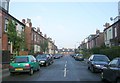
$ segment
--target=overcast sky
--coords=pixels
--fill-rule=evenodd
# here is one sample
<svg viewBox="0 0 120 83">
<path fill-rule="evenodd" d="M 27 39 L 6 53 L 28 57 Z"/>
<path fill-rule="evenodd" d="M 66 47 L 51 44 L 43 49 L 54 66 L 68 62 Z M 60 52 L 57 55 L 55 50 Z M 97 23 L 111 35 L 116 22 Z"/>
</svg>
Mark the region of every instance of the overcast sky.
<svg viewBox="0 0 120 83">
<path fill-rule="evenodd" d="M 47 2 L 47 0 L 45 0 L 46 2 L 31 0 L 31 2 L 25 1 L 27 2 L 16 0 L 19 2 L 15 2 L 14 0 L 11 0 L 10 5 L 10 14 L 21 21 L 23 18 L 26 19 L 28 18 L 31 19 L 34 28 L 35 27 L 39 27 L 43 34 L 47 34 L 47 37 L 51 37 L 55 43 L 58 47 L 59 48 L 64 48 L 62 47 L 69 48 L 75 48 L 75 46 L 77 47 L 81 42 L 82 41 L 91 34 L 95 34 L 96 29 L 98 29 L 102 32 L 104 28 L 103 25 L 107 22 L 111 22 L 110 19 L 110 17 L 116 17 L 118 14 L 118 1 L 114 2 L 110 1 L 112 2 L 96 2 L 93 0 L 91 2 L 87 2 L 87 0 L 84 2 L 76 0 L 73 2 L 70 0 L 69 2 L 65 0 L 67 2 L 54 2 L 54 0 L 50 0 L 53 2 Z"/>
</svg>

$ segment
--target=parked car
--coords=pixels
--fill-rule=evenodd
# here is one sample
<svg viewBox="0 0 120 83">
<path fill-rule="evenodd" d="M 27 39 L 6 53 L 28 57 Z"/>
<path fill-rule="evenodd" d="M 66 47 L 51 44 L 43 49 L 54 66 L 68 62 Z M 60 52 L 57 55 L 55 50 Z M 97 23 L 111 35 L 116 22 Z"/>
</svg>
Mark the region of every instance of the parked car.
<svg viewBox="0 0 120 83">
<path fill-rule="evenodd" d="M 51 65 L 51 58 L 49 54 L 38 54 L 36 57 L 36 58 L 39 63 L 39 65 L 40 65 L 43 66 L 41 65 L 48 66 L 50 63 Z"/>
<path fill-rule="evenodd" d="M 99 54 L 94 54 L 90 56 L 90 59 L 89 57 L 87 64 L 88 62 L 88 69 L 89 69 L 93 72 L 101 72 L 102 71 L 104 66 L 110 62 L 109 58 L 105 55 Z"/>
<path fill-rule="evenodd" d="M 120 57 L 118 58 L 113 59 L 110 63 L 103 68 L 103 72 L 101 74 L 101 78 L 103 82 L 105 80 L 110 81 L 116 83 L 120 83 Z"/>
<path fill-rule="evenodd" d="M 76 54 L 75 59 L 76 60 L 83 61 L 84 60 L 84 56 L 81 54 Z"/>
<path fill-rule="evenodd" d="M 74 54 L 73 57 L 74 59 L 76 56 L 76 54 Z"/>
<path fill-rule="evenodd" d="M 36 58 L 32 55 L 24 55 L 26 56 L 20 55 L 22 56 L 15 56 L 15 59 L 14 57 L 13 61 L 10 62 L 9 70 L 11 75 L 12 75 L 17 72 L 29 72 L 30 75 L 32 75 L 35 70 L 40 70 L 39 62 L 37 62 Z"/>
<path fill-rule="evenodd" d="M 73 56 L 74 60 L 77 54 L 74 54 Z"/>
<path fill-rule="evenodd" d="M 49 55 L 50 63 L 51 65 L 54 61 L 54 55 L 52 54 L 47 54 Z"/>
<path fill-rule="evenodd" d="M 59 54 L 55 54 L 54 57 L 54 59 L 58 59 L 62 56 Z"/>
</svg>

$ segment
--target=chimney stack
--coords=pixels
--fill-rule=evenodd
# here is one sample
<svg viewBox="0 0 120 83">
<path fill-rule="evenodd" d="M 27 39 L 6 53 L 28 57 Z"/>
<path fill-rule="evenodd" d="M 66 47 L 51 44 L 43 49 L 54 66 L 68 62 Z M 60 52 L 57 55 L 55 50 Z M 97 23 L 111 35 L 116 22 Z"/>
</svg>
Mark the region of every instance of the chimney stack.
<svg viewBox="0 0 120 83">
<path fill-rule="evenodd" d="M 48 35 L 44 34 L 44 37 L 47 38 L 47 36 Z"/>
<path fill-rule="evenodd" d="M 106 28 L 107 28 L 111 25 L 109 23 L 105 23 L 105 25 L 102 25 Z"/>
<path fill-rule="evenodd" d="M 96 32 L 96 34 L 100 33 L 100 30 L 97 29 Z"/>
<path fill-rule="evenodd" d="M 25 19 L 22 19 L 22 23 L 25 24 Z"/>
<path fill-rule="evenodd" d="M 30 21 L 29 26 L 30 27 L 32 27 L 32 23 Z"/>
</svg>

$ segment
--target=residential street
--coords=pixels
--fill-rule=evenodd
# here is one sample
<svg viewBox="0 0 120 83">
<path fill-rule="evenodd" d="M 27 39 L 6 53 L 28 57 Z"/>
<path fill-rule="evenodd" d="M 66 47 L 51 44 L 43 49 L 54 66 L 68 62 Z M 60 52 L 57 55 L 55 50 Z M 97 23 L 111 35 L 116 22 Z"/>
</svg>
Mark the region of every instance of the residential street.
<svg viewBox="0 0 120 83">
<path fill-rule="evenodd" d="M 67 55 L 68 56 L 65 56 L 59 59 L 55 59 L 53 64 L 48 66 L 49 67 L 41 67 L 41 70 L 36 72 L 31 76 L 27 73 L 15 74 L 14 76 L 10 76 L 10 75 L 3 78 L 3 81 L 100 81 L 100 73 L 92 73 L 87 69 L 87 65 L 85 61 L 75 61 L 71 56 Z"/>
</svg>

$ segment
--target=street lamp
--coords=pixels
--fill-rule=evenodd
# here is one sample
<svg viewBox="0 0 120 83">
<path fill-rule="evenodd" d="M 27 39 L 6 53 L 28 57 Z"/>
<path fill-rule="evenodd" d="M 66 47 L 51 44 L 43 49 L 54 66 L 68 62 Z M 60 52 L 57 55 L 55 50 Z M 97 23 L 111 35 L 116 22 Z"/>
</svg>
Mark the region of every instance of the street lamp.
<svg viewBox="0 0 120 83">
<path fill-rule="evenodd" d="M 78 50 L 78 48 L 76 48 L 76 44 L 79 43 L 80 46 L 80 42 L 77 42 L 76 41 L 75 48 L 75 54 Z M 79 47 L 79 46 L 78 45 L 78 47 Z"/>
</svg>

